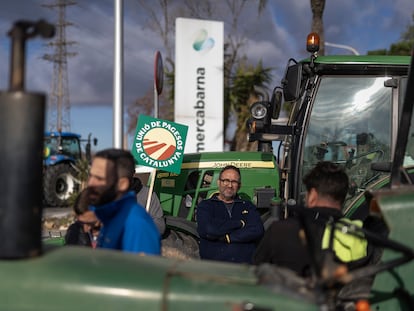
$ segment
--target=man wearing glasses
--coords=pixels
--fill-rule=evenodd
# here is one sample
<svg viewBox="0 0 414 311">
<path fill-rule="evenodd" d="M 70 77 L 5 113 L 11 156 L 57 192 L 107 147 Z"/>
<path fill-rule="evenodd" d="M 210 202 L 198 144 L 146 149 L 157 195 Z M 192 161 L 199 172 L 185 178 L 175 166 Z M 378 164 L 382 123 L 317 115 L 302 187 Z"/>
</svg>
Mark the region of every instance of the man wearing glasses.
<svg viewBox="0 0 414 311">
<path fill-rule="evenodd" d="M 241 184 L 240 171 L 237 167 L 229 165 L 223 168 L 220 173 L 218 182 L 219 193 L 213 196 L 209 199 L 204 200 L 197 206 L 197 218 L 198 224 L 197 228 L 200 238 L 200 258 L 212 260 L 233 262 L 238 263 L 251 263 L 253 254 L 256 248 L 257 243 L 264 234 L 264 229 L 260 216 L 252 202 L 240 198 L 237 193 Z"/>
</svg>

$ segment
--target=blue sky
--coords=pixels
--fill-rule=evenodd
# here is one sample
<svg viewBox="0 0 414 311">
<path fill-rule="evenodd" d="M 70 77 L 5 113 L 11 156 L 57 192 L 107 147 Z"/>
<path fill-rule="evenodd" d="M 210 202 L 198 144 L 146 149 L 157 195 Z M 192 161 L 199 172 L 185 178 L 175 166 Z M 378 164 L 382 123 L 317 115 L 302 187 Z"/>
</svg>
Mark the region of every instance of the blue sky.
<svg viewBox="0 0 414 311">
<path fill-rule="evenodd" d="M 113 92 L 113 66 L 114 0 L 78 0 L 76 6 L 67 7 L 67 19 L 74 24 L 68 28 L 67 39 L 77 43 L 67 50 L 77 52 L 77 56 L 68 59 L 68 69 L 71 110 L 71 130 L 80 133 L 85 139 L 89 133 L 98 138 L 98 149 L 111 147 L 113 143 L 113 119 L 112 114 Z M 325 40 L 332 43 L 350 45 L 363 55 L 369 50 L 387 48 L 393 43 L 399 40 L 400 36 L 412 22 L 412 16 L 414 12 L 414 0 L 346 0 L 327 0 L 324 14 Z M 269 0 L 266 12 L 259 19 L 253 9 L 255 1 L 251 0 L 249 10 L 243 24 L 243 30 L 248 39 L 243 52 L 254 64 L 261 59 L 265 67 L 274 67 L 274 86 L 279 83 L 287 61 L 291 57 L 299 59 L 306 56 L 305 41 L 311 25 L 310 0 Z M 154 51 L 159 50 L 164 53 L 161 41 L 146 25 L 148 17 L 139 5 L 137 0 L 124 0 L 124 112 L 129 105 L 152 89 Z M 0 90 L 8 89 L 9 77 L 10 41 L 6 34 L 11 27 L 13 22 L 19 19 L 37 20 L 43 18 L 52 23 L 56 22 L 57 12 L 41 6 L 43 4 L 51 4 L 54 0 L 18 0 L 0 2 L 0 57 L 6 61 L 0 62 Z M 28 42 L 27 74 L 26 83 L 28 91 L 50 92 L 52 80 L 52 64 L 40 59 L 43 54 L 54 52 L 45 47 L 45 42 L 39 38 Z M 230 30 L 225 9 L 219 12 L 215 20 L 224 20 L 225 33 Z M 327 54 L 350 54 L 346 50 L 327 47 Z M 221 4 L 221 0 L 216 0 L 216 6 Z M 176 5 L 182 1 L 171 1 Z"/>
</svg>

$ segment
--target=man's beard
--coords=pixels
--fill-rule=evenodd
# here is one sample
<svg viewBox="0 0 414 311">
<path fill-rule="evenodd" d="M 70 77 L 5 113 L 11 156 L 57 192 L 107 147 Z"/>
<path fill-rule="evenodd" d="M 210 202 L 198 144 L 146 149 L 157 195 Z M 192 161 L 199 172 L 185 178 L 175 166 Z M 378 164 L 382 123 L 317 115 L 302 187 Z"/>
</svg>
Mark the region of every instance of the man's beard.
<svg viewBox="0 0 414 311">
<path fill-rule="evenodd" d="M 89 186 L 88 189 L 88 193 L 89 203 L 92 205 L 98 206 L 106 204 L 115 200 L 118 194 L 115 183 L 112 184 L 108 186 Z"/>
<path fill-rule="evenodd" d="M 225 200 L 230 201 L 234 199 L 236 195 L 236 191 L 229 189 L 224 189 L 224 191 L 221 191 L 221 195 Z"/>
</svg>

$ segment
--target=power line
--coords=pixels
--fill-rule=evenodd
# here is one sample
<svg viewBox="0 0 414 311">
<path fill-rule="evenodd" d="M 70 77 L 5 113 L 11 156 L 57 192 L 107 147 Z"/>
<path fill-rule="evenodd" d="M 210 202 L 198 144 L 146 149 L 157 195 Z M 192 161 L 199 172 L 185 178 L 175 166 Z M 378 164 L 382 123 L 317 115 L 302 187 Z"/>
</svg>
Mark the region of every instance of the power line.
<svg viewBox="0 0 414 311">
<path fill-rule="evenodd" d="M 74 25 L 66 20 L 66 7 L 77 3 L 70 0 L 58 0 L 57 2 L 49 4 L 44 4 L 43 6 L 54 10 L 58 9 L 58 21 L 55 25 L 56 29 L 56 39 L 47 45 L 54 49 L 54 54 L 44 54 L 43 59 L 53 62 L 53 75 L 51 92 L 49 98 L 48 120 L 49 126 L 49 130 L 55 130 L 70 131 L 70 107 L 68 81 L 67 62 L 67 57 L 73 57 L 78 53 L 66 51 L 68 46 L 78 43 L 73 41 L 67 41 L 66 36 L 66 26 Z"/>
</svg>

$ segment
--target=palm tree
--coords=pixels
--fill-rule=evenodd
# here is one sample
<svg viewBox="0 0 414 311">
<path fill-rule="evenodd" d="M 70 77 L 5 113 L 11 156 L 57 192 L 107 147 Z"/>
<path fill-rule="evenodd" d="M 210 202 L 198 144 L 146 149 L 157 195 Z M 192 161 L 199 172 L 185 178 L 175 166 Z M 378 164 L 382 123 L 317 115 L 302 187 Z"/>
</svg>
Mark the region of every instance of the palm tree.
<svg viewBox="0 0 414 311">
<path fill-rule="evenodd" d="M 263 68 L 262 64 L 260 61 L 256 67 L 254 67 L 242 64 L 237 68 L 235 75 L 229 88 L 229 104 L 231 111 L 235 112 L 237 116 L 235 137 L 231 144 L 231 150 L 245 151 L 250 150 L 257 150 L 257 144 L 247 142 L 247 135 L 246 122 L 250 115 L 250 106 L 259 99 L 257 92 L 255 91 L 255 87 L 259 87 L 263 89 L 267 89 L 267 85 L 271 82 L 272 77 L 270 73 L 271 68 Z"/>
<path fill-rule="evenodd" d="M 323 13 L 325 5 L 325 0 L 310 0 L 311 4 L 311 8 L 313 16 L 312 17 L 312 27 L 311 31 L 314 32 L 318 33 L 320 38 L 320 49 L 318 53 L 320 55 L 324 55 L 325 45 L 324 33 L 323 18 Z"/>
</svg>

